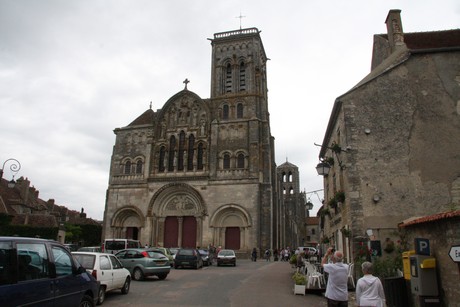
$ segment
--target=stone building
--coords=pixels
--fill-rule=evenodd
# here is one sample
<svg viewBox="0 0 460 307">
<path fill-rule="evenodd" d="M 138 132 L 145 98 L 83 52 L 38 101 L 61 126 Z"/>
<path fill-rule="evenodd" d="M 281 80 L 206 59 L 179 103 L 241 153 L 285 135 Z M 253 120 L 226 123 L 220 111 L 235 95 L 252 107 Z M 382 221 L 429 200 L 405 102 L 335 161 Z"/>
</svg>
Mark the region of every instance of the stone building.
<svg viewBox="0 0 460 307">
<path fill-rule="evenodd" d="M 48 237 L 56 240 L 62 243 L 66 243 L 66 233 L 64 224 L 79 225 L 89 225 L 100 226 L 99 222 L 87 217 L 82 207 L 81 212 L 69 209 L 65 206 L 56 204 L 54 199 L 43 200 L 39 196 L 39 190 L 32 186 L 28 178 L 20 177 L 15 183 L 14 187 L 9 186 L 10 182 L 0 177 L 0 216 L 1 220 L 0 223 L 9 220 L 10 222 L 0 227 L 0 235 L 8 235 L 31 236 L 30 232 L 35 236 L 39 235 L 41 229 L 47 228 L 56 229 L 56 237 Z M 6 226 L 21 226 L 18 228 L 14 230 L 22 229 L 25 233 L 7 233 L 11 230 Z M 85 240 L 76 243 L 84 246 Z M 95 240 L 98 244 L 100 240 Z M 25 228 L 29 227 L 30 231 Z M 44 233 L 49 234 L 45 230 Z"/>
<path fill-rule="evenodd" d="M 300 175 L 298 167 L 287 161 L 286 162 L 277 167 L 277 177 L 280 184 L 279 191 L 279 208 L 280 212 L 276 215 L 280 218 L 277 224 L 281 225 L 279 239 L 275 247 L 292 247 L 305 246 L 306 226 L 305 222 L 306 210 L 306 194 L 300 191 Z"/>
<path fill-rule="evenodd" d="M 404 33 L 399 10 L 391 10 L 386 20 L 387 34 L 375 35 L 371 73 L 350 90 L 335 101 L 319 155 L 321 160 L 331 166 L 329 174 L 324 177 L 325 202 L 320 211 L 323 241 L 345 251 L 346 261 L 353 262 L 358 244 L 370 241 L 375 252 L 383 252 L 385 241 L 398 239 L 398 223 L 414 216 L 422 216 L 447 211 L 453 204 L 453 195 L 460 187 L 460 30 L 413 33 Z"/>
<path fill-rule="evenodd" d="M 135 238 L 148 245 L 191 247 L 212 245 L 235 249 L 242 253 L 254 248 L 271 248 L 277 235 L 275 197 L 276 166 L 274 160 L 274 139 L 271 134 L 268 109 L 266 63 L 267 59 L 258 28 L 250 28 L 214 34 L 212 39 L 211 98 L 203 99 L 187 88 L 188 80 L 184 80 L 185 88 L 174 95 L 157 111 L 149 109 L 127 126 L 115 129 L 116 139 L 111 160 L 109 184 L 106 197 L 103 238 Z"/>
</svg>

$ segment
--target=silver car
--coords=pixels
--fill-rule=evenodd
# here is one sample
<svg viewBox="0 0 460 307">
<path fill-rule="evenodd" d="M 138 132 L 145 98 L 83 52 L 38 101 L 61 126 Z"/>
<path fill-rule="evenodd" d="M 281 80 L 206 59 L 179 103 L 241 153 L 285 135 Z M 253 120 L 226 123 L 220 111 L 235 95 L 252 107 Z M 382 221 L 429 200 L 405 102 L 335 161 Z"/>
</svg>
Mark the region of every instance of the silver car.
<svg viewBox="0 0 460 307">
<path fill-rule="evenodd" d="M 122 263 L 125 268 L 129 270 L 134 280 L 142 280 L 148 276 L 157 276 L 160 280 L 164 280 L 170 272 L 170 266 L 169 259 L 163 254 L 147 248 L 134 248 L 132 249 L 128 249 L 122 250 L 115 254 L 115 255 Z"/>
</svg>

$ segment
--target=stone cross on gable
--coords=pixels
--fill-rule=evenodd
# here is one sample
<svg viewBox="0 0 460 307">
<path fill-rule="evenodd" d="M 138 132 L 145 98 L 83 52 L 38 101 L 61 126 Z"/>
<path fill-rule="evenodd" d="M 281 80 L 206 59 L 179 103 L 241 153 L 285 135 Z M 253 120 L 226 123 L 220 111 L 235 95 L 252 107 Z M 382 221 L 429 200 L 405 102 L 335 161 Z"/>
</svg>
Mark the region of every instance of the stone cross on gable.
<svg viewBox="0 0 460 307">
<path fill-rule="evenodd" d="M 185 88 L 183 89 L 187 90 L 187 86 L 190 81 L 186 78 L 183 82 L 185 84 Z"/>
</svg>

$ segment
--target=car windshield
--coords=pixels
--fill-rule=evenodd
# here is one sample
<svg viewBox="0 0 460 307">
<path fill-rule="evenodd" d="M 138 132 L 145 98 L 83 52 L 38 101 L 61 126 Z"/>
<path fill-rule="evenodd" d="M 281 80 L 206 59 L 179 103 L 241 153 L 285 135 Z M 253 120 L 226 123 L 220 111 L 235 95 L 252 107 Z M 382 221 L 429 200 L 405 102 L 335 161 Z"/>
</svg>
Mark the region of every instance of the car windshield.
<svg viewBox="0 0 460 307">
<path fill-rule="evenodd" d="M 164 254 L 154 251 L 147 251 L 148 254 L 150 258 L 155 258 L 160 259 L 167 258 Z"/>
<path fill-rule="evenodd" d="M 206 250 L 199 250 L 199 253 L 202 255 L 208 255 L 208 251 Z"/>
<path fill-rule="evenodd" d="M 178 254 L 181 255 L 194 255 L 194 251 L 191 249 L 183 249 L 179 251 Z"/>
<path fill-rule="evenodd" d="M 234 252 L 230 250 L 223 250 L 219 252 L 219 255 L 222 256 L 234 256 Z"/>
<path fill-rule="evenodd" d="M 73 256 L 81 265 L 83 267 L 86 269 L 93 269 L 94 267 L 95 259 L 95 255 L 85 254 L 77 254 L 73 253 Z"/>
<path fill-rule="evenodd" d="M 121 250 L 125 248 L 125 242 L 123 241 L 106 241 L 105 244 L 105 249 L 108 250 Z"/>
</svg>

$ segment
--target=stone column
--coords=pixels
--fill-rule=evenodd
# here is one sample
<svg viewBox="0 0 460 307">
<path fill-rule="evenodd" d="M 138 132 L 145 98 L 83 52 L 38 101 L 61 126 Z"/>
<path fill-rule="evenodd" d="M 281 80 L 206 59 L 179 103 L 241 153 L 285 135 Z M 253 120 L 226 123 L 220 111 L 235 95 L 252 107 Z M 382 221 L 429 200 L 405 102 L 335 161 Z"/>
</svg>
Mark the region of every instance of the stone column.
<svg viewBox="0 0 460 307">
<path fill-rule="evenodd" d="M 202 218 L 201 216 L 197 216 L 195 217 L 197 225 L 196 236 L 196 246 L 199 246 L 203 248 L 202 228 L 203 222 Z"/>
<path fill-rule="evenodd" d="M 164 217 L 160 217 L 157 221 L 158 225 L 157 226 L 158 229 L 157 234 L 157 246 L 164 246 L 164 237 L 165 219 Z"/>
<path fill-rule="evenodd" d="M 182 247 L 182 242 L 183 222 L 183 217 L 181 216 L 179 216 L 177 217 L 178 221 L 178 243 L 179 247 Z"/>
</svg>

